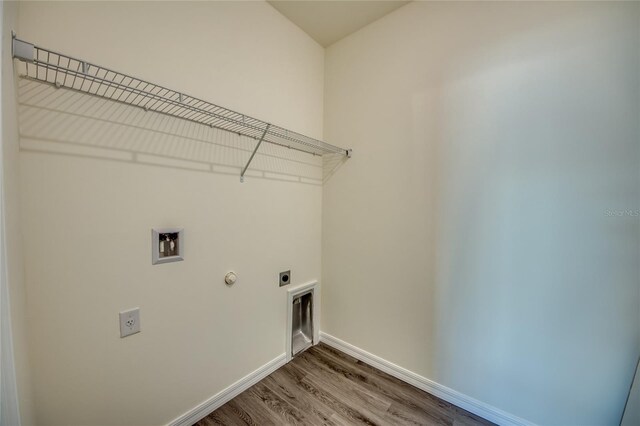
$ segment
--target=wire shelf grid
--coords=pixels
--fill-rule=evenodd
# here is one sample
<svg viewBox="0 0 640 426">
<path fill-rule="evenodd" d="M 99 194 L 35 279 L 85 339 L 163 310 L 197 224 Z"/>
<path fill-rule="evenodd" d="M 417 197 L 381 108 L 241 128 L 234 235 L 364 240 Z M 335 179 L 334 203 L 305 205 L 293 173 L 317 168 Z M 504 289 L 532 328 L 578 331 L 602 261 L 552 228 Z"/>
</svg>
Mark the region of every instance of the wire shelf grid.
<svg viewBox="0 0 640 426">
<path fill-rule="evenodd" d="M 335 154 L 350 156 L 351 151 L 266 122 L 183 93 L 79 59 L 31 44 L 13 37 L 13 57 L 25 63 L 21 77 L 87 94 L 171 116 L 252 138 L 258 141 L 257 147 L 264 142 L 316 155 Z"/>
</svg>

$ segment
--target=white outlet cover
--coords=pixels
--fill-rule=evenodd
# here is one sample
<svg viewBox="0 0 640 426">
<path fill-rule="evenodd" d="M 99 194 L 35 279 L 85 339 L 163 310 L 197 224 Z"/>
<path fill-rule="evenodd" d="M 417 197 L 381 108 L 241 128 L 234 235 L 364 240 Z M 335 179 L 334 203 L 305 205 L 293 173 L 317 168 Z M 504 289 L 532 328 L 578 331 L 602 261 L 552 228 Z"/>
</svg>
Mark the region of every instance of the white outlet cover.
<svg viewBox="0 0 640 426">
<path fill-rule="evenodd" d="M 140 317 L 139 308 L 136 308 L 125 311 L 119 313 L 120 327 L 120 338 L 126 337 L 130 335 L 138 333 L 141 331 L 140 326 Z"/>
</svg>

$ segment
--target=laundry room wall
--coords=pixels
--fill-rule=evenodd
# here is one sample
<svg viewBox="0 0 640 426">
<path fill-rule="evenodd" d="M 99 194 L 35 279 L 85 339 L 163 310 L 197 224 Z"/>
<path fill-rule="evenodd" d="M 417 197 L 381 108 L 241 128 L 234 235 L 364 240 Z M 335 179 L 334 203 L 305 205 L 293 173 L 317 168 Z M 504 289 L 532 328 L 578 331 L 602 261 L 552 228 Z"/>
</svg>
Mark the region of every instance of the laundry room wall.
<svg viewBox="0 0 640 426">
<path fill-rule="evenodd" d="M 640 3 L 615 2 L 412 2 L 329 47 L 326 56 L 325 107 L 325 138 L 335 144 L 353 147 L 353 157 L 326 180 L 323 201 L 323 331 L 490 407 L 537 424 L 618 425 L 640 351 L 640 224 L 638 216 L 640 209 Z"/>
<path fill-rule="evenodd" d="M 98 425 L 166 424 L 285 352 L 286 288 L 278 288 L 278 272 L 291 269 L 294 284 L 320 279 L 322 164 L 317 157 L 263 144 L 242 185 L 238 177 L 256 142 L 197 124 L 18 78 L 21 200 L 33 383 L 37 423 Z M 18 37 L 34 44 L 129 74 L 311 136 L 323 137 L 323 48 L 265 2 L 20 2 Z M 151 265 L 151 229 L 155 227 L 184 227 L 184 262 Z M 139 306 L 142 332 L 123 339 L 119 337 L 118 312 Z M 239 275 L 237 283 L 228 288 L 222 278 L 231 269 Z"/>
</svg>

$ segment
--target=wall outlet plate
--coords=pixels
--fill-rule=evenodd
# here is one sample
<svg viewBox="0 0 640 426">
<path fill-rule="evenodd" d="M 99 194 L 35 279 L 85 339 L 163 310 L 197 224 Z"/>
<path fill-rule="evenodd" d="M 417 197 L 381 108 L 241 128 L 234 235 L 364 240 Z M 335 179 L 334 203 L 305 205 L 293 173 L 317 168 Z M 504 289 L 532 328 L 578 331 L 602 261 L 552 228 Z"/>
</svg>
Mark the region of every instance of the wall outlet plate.
<svg viewBox="0 0 640 426">
<path fill-rule="evenodd" d="M 281 272 L 279 275 L 279 286 L 281 287 L 290 284 L 291 280 L 291 271 L 289 270 L 287 271 Z"/>
<path fill-rule="evenodd" d="M 140 326 L 140 317 L 139 308 L 136 308 L 125 311 L 119 313 L 120 327 L 120 338 L 126 337 L 130 335 L 138 333 L 141 331 Z"/>
</svg>

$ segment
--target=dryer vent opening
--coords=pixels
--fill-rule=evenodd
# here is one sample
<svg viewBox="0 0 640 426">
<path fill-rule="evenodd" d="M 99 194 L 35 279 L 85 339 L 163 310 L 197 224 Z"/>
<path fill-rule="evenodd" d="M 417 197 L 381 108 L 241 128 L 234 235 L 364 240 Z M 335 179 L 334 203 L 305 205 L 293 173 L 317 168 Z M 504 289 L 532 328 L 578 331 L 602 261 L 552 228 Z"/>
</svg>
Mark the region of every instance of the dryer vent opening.
<svg viewBox="0 0 640 426">
<path fill-rule="evenodd" d="M 299 353 L 310 347 L 313 343 L 314 330 L 313 325 L 313 291 L 308 292 L 298 295 L 293 298 L 292 314 L 291 349 L 292 357 Z"/>
</svg>

